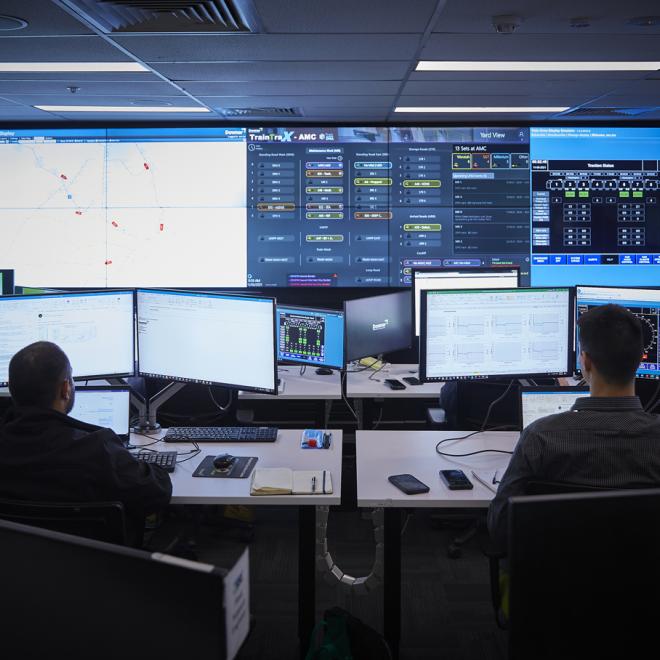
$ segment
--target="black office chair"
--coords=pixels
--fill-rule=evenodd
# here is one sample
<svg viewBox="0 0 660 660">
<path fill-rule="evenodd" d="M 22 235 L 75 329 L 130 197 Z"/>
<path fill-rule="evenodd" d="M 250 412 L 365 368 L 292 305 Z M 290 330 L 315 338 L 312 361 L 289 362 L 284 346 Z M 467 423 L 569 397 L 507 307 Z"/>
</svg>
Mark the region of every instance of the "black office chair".
<svg viewBox="0 0 660 660">
<path fill-rule="evenodd" d="M 128 545 L 127 528 L 123 504 L 119 502 L 69 503 L 53 503 L 0 499 L 0 518 L 19 523 L 43 528 L 121 545 Z"/>
<path fill-rule="evenodd" d="M 660 488 L 514 497 L 510 498 L 508 549 L 510 584 L 509 660 L 572 660 L 630 658 L 652 655 L 657 641 L 657 595 L 660 589 Z"/>
</svg>

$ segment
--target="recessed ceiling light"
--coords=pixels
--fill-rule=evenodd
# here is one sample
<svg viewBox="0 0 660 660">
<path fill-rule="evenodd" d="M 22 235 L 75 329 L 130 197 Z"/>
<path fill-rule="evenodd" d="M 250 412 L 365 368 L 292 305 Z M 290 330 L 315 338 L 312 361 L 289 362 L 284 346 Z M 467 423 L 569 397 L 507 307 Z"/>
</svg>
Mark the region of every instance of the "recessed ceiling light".
<svg viewBox="0 0 660 660">
<path fill-rule="evenodd" d="M 208 108 L 199 106 L 173 106 L 169 107 L 157 106 L 106 106 L 84 105 L 34 105 L 36 109 L 52 112 L 119 112 L 142 113 L 148 112 L 159 113 L 207 113 L 211 111 Z"/>
<path fill-rule="evenodd" d="M 7 31 L 20 30 L 25 28 L 28 26 L 28 22 L 22 19 L 15 17 L 4 15 L 0 15 L 0 31 Z"/>
<path fill-rule="evenodd" d="M 145 66 L 136 62 L 0 62 L 0 72 L 141 72 L 150 71 Z"/>
<path fill-rule="evenodd" d="M 541 71 L 648 71 L 660 69 L 660 62 L 646 61 L 642 62 L 620 61 L 604 62 L 598 61 L 452 61 L 428 61 L 420 60 L 416 68 L 417 71 Z"/>
<path fill-rule="evenodd" d="M 569 106 L 563 107 L 494 107 L 480 106 L 470 107 L 411 107 L 401 106 L 395 108 L 394 112 L 401 113 L 499 113 L 553 113 L 562 112 L 568 110 Z"/>
</svg>

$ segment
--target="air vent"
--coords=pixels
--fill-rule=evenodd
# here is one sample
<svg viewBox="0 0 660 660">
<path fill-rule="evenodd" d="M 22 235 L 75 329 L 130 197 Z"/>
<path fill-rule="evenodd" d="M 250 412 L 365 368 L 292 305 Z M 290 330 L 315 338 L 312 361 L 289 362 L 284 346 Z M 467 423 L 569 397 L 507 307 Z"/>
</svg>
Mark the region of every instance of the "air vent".
<svg viewBox="0 0 660 660">
<path fill-rule="evenodd" d="M 286 108 L 270 107 L 262 108 L 218 108 L 217 110 L 223 117 L 248 118 L 274 118 L 303 117 L 302 109 L 293 107 Z"/>
<path fill-rule="evenodd" d="M 658 108 L 654 107 L 620 108 L 597 107 L 583 107 L 570 110 L 561 114 L 561 117 L 590 117 L 617 118 L 635 116 L 654 111 Z"/>
<path fill-rule="evenodd" d="M 252 33 L 261 31 L 261 24 L 252 0 L 203 0 L 198 2 L 182 0 L 61 0 L 87 21 L 106 33 L 146 32 L 159 33 L 210 32 L 223 33 Z"/>
</svg>

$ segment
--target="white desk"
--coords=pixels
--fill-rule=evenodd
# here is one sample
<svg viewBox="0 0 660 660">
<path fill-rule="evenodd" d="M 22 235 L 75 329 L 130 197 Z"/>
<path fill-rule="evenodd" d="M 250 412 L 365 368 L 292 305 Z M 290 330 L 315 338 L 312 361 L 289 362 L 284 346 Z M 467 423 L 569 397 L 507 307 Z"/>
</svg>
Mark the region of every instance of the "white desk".
<svg viewBox="0 0 660 660">
<path fill-rule="evenodd" d="M 443 383 L 428 383 L 416 386 L 410 385 L 402 381 L 407 388 L 403 390 L 392 390 L 383 381 L 387 378 L 394 378 L 400 380 L 404 377 L 413 376 L 418 376 L 418 364 L 387 364 L 384 368 L 376 373 L 374 369 L 368 368 L 354 372 L 348 371 L 347 376 L 346 391 L 347 397 L 356 399 L 371 398 L 438 398 Z"/>
<path fill-rule="evenodd" d="M 246 400 L 256 399 L 265 400 L 305 399 L 314 400 L 336 400 L 341 399 L 341 387 L 339 371 L 333 370 L 332 375 L 319 375 L 315 373 L 316 367 L 309 365 L 301 376 L 299 366 L 280 366 L 278 370 L 278 376 L 281 380 L 278 390 L 278 396 L 246 391 L 239 391 L 238 398 Z"/>
<path fill-rule="evenodd" d="M 381 507 L 385 508 L 384 525 L 384 634 L 390 645 L 394 658 L 398 658 L 401 624 L 401 509 L 421 507 L 452 508 L 487 508 L 495 493 L 475 480 L 470 471 L 474 470 L 481 475 L 492 477 L 496 468 L 500 476 L 508 464 L 510 455 L 496 453 L 457 458 L 441 456 L 436 453 L 435 446 L 442 439 L 465 435 L 469 432 L 453 431 L 358 431 L 356 435 L 357 497 L 359 507 Z M 469 438 L 448 442 L 441 446 L 442 451 L 460 454 L 486 449 L 513 450 L 519 436 L 518 432 L 493 432 L 479 433 Z M 430 487 L 429 494 L 405 495 L 388 481 L 388 475 L 410 473 Z M 440 481 L 439 469 L 462 469 L 473 483 L 474 489 L 466 491 L 451 491 Z"/>
<path fill-rule="evenodd" d="M 301 430 L 280 430 L 276 441 L 272 443 L 199 443 L 201 452 L 198 456 L 177 464 L 175 471 L 170 475 L 173 486 L 171 504 L 191 504 L 204 505 L 217 504 L 302 506 L 339 505 L 341 498 L 342 430 L 332 430 L 332 445 L 328 450 L 300 449 Z M 325 469 L 330 471 L 332 476 L 333 494 L 324 495 L 250 496 L 251 478 L 237 479 L 228 479 L 193 477 L 193 472 L 207 455 L 215 456 L 222 453 L 238 456 L 255 456 L 259 458 L 255 468 L 272 467 L 289 467 L 295 470 Z M 161 451 L 173 451 L 186 452 L 194 449 L 192 443 L 160 443 L 149 448 Z M 164 430 L 149 438 L 142 435 L 131 434 L 131 443 L 137 446 L 152 442 L 165 434 Z"/>
<path fill-rule="evenodd" d="M 469 431 L 356 431 L 357 495 L 358 507 L 396 507 L 487 508 L 494 493 L 474 479 L 469 471 L 474 470 L 481 475 L 490 475 L 491 479 L 495 471 L 501 476 L 509 461 L 509 454 L 488 453 L 460 458 L 452 458 L 438 455 L 435 450 L 436 443 L 442 439 L 465 435 Z M 449 441 L 441 446 L 441 451 L 449 453 L 466 453 L 486 449 L 512 450 L 520 434 L 516 431 L 491 431 L 478 434 L 462 440 Z M 429 493 L 407 496 L 387 480 L 388 475 L 410 473 L 430 487 Z M 462 469 L 475 486 L 472 490 L 449 490 L 439 478 L 440 469 Z"/>
</svg>

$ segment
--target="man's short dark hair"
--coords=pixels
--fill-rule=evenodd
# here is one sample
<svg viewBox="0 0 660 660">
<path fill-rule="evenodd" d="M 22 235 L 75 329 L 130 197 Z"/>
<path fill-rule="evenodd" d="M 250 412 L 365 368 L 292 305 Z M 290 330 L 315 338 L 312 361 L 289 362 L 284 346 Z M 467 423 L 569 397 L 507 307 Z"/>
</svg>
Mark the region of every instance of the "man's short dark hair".
<svg viewBox="0 0 660 660">
<path fill-rule="evenodd" d="M 633 379 L 641 361 L 644 350 L 642 325 L 638 318 L 625 308 L 615 304 L 609 304 L 593 308 L 578 318 L 579 337 L 581 350 L 588 354 L 598 371 L 606 382 L 618 385 L 627 384 Z"/>
<path fill-rule="evenodd" d="M 14 404 L 21 406 L 33 406 L 49 408 L 56 399 L 59 385 L 70 376 L 70 364 L 66 355 L 55 343 L 41 341 L 29 345 L 15 354 L 10 361 L 8 378 L 9 390 Z"/>
</svg>

